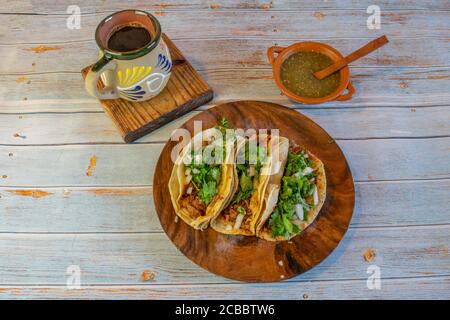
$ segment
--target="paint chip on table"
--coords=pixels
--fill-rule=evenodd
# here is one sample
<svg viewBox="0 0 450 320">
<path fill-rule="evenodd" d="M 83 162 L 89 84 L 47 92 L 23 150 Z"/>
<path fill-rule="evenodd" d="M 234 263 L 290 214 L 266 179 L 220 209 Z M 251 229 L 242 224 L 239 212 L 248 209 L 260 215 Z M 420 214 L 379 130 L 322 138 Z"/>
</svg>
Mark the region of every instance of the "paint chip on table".
<svg viewBox="0 0 450 320">
<path fill-rule="evenodd" d="M 34 51 L 36 53 L 43 53 L 49 51 L 59 50 L 63 48 L 59 47 L 51 47 L 43 45 L 41 45 L 39 46 L 27 49 L 24 50 L 30 51 Z"/>
<path fill-rule="evenodd" d="M 369 248 L 364 252 L 363 256 L 365 261 L 370 263 L 374 261 L 376 256 L 375 250 L 371 248 Z"/>
<path fill-rule="evenodd" d="M 22 189 L 14 190 L 10 189 L 12 190 L 7 190 L 7 192 L 15 194 L 21 196 L 26 196 L 34 198 L 40 198 L 54 194 L 49 192 L 36 189 L 32 189 L 26 190 Z"/>
<path fill-rule="evenodd" d="M 21 76 L 16 79 L 16 83 L 23 83 L 27 82 L 28 84 L 29 79 L 25 76 Z"/>
<path fill-rule="evenodd" d="M 323 20 L 325 18 L 325 14 L 321 12 L 317 11 L 315 12 L 314 12 L 313 16 L 319 20 Z"/>
<path fill-rule="evenodd" d="M 147 269 L 142 272 L 141 277 L 142 281 L 152 281 L 156 279 L 157 273 L 158 272 L 148 269 Z"/>
<path fill-rule="evenodd" d="M 86 172 L 86 176 L 92 176 L 93 173 L 96 167 L 97 162 L 97 158 L 96 155 L 94 155 L 90 158 L 89 165 Z"/>
</svg>

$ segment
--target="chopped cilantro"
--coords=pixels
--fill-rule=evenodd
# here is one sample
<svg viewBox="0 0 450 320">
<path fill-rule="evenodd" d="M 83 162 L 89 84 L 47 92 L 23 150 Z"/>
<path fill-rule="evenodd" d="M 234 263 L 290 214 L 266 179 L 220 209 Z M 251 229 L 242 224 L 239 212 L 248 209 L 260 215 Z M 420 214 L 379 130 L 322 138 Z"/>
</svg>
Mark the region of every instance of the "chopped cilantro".
<svg viewBox="0 0 450 320">
<path fill-rule="evenodd" d="M 244 163 L 240 163 L 236 164 L 236 168 L 238 173 L 239 187 L 232 201 L 233 204 L 248 200 L 254 192 L 254 180 L 259 178 L 259 176 L 265 156 L 265 148 L 257 146 L 256 151 L 256 163 L 252 164 L 250 162 L 250 156 L 249 145 L 248 141 L 244 144 L 244 148 L 239 152 L 244 152 Z M 253 166 L 254 174 L 250 177 L 249 172 L 251 166 Z"/>
<path fill-rule="evenodd" d="M 314 172 L 304 175 L 302 174 L 306 168 L 311 166 L 309 159 L 305 157 L 305 153 L 296 154 L 289 152 L 286 166 L 283 178 L 282 178 L 280 195 L 275 209 L 270 218 L 269 223 L 274 237 L 279 236 L 283 236 L 287 238 L 292 234 L 297 234 L 301 231 L 298 226 L 292 223 L 296 216 L 296 206 L 300 204 L 304 208 L 303 212 L 314 207 L 313 203 L 309 205 L 306 199 L 312 195 L 314 188 L 314 184 L 310 182 L 311 178 L 315 176 Z M 304 216 L 306 218 L 307 212 Z"/>
<path fill-rule="evenodd" d="M 240 215 L 244 215 L 246 214 L 246 210 L 242 207 L 241 206 L 237 207 L 237 210 Z"/>
</svg>

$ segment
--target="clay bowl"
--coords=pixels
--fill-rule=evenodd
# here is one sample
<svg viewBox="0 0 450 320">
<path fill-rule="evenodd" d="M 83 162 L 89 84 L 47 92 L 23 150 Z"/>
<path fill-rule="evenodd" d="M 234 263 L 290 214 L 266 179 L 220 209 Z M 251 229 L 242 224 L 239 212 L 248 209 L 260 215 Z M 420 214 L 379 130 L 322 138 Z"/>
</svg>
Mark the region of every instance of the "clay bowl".
<svg viewBox="0 0 450 320">
<path fill-rule="evenodd" d="M 335 100 L 340 101 L 350 100 L 355 92 L 355 90 L 350 81 L 350 75 L 348 66 L 344 67 L 338 71 L 340 74 L 340 85 L 335 91 L 328 95 L 318 98 L 310 98 L 297 95 L 286 88 L 282 83 L 280 73 L 282 63 L 293 54 L 300 52 L 310 52 L 312 51 L 324 54 L 331 58 L 335 62 L 344 58 L 336 49 L 326 44 L 315 42 L 300 42 L 291 45 L 285 48 L 277 46 L 270 47 L 267 52 L 268 58 L 272 66 L 273 76 L 276 84 L 283 93 L 291 99 L 297 102 L 307 104 L 317 104 Z M 347 92 L 342 92 L 347 89 Z"/>
</svg>

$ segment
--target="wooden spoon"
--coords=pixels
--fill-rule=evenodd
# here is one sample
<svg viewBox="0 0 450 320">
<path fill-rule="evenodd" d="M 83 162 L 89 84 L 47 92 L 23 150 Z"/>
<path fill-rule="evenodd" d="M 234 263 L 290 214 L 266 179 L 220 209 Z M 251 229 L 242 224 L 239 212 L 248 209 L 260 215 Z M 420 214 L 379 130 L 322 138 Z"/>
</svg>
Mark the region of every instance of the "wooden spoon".
<svg viewBox="0 0 450 320">
<path fill-rule="evenodd" d="M 346 66 L 350 63 L 370 53 L 371 52 L 376 50 L 387 43 L 388 43 L 388 38 L 384 35 L 370 42 L 364 46 L 357 50 L 353 52 L 344 58 L 336 62 L 324 69 L 313 73 L 316 78 L 320 80 L 325 78 L 335 72 Z"/>
</svg>

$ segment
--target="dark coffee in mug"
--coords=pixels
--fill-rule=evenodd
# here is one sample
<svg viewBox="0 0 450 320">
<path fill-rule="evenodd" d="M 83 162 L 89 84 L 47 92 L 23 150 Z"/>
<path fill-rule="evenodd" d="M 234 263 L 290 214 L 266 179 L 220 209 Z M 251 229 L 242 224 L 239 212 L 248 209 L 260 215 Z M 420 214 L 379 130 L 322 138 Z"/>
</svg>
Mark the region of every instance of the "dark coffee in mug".
<svg viewBox="0 0 450 320">
<path fill-rule="evenodd" d="M 137 50 L 147 45 L 152 41 L 151 36 L 148 30 L 142 26 L 138 25 L 125 25 L 117 28 L 111 34 L 108 39 L 107 44 L 108 49 L 118 52 L 127 52 Z"/>
<path fill-rule="evenodd" d="M 168 83 L 172 68 L 172 62 L 169 50 L 162 36 L 161 27 L 157 19 L 148 12 L 137 10 L 124 10 L 111 14 L 103 19 L 98 26 L 95 33 L 95 40 L 100 49 L 99 59 L 90 69 L 85 78 L 85 88 L 93 96 L 102 99 L 115 99 L 120 98 L 131 101 L 140 102 L 148 100 L 159 94 Z M 105 88 L 99 88 L 98 84 L 100 77 L 105 84 Z"/>
</svg>

